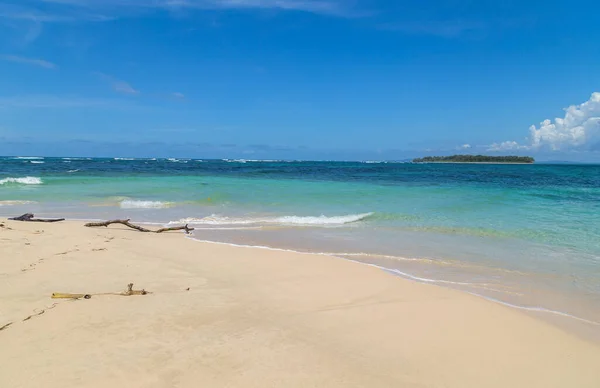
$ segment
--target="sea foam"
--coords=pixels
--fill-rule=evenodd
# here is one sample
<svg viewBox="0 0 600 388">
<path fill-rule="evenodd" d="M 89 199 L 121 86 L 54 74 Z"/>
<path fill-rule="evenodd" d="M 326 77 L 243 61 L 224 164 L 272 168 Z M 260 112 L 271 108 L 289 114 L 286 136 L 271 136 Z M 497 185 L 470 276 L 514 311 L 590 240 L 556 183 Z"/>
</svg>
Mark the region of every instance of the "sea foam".
<svg viewBox="0 0 600 388">
<path fill-rule="evenodd" d="M 11 183 L 15 184 L 32 185 L 39 185 L 43 183 L 40 177 L 33 177 L 27 176 L 29 177 L 24 177 L 14 178 L 10 177 L 8 178 L 0 179 L 0 185 L 11 184 Z"/>
<path fill-rule="evenodd" d="M 373 215 L 373 213 L 365 213 L 361 214 L 353 214 L 349 215 L 328 217 L 324 215 L 320 216 L 285 216 L 275 217 L 253 218 L 237 218 L 215 215 L 202 218 L 187 218 L 176 221 L 172 221 L 168 224 L 219 225 L 241 225 L 266 224 L 312 226 L 328 226 L 343 225 L 357 222 L 365 219 Z"/>
<path fill-rule="evenodd" d="M 169 202 L 157 201 L 153 201 L 131 200 L 124 200 L 120 202 L 120 207 L 124 209 L 154 209 L 167 208 L 173 206 L 173 203 Z"/>
<path fill-rule="evenodd" d="M 33 201 L 13 200 L 3 200 L 1 201 L 0 202 L 0 206 L 8 206 L 21 205 L 37 203 Z"/>
</svg>

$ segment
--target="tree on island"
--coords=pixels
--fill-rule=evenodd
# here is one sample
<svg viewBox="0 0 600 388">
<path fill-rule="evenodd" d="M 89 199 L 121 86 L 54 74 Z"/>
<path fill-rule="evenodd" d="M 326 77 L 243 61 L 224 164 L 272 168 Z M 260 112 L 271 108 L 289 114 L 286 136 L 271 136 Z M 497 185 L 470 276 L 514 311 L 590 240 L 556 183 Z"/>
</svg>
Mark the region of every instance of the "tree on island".
<svg viewBox="0 0 600 388">
<path fill-rule="evenodd" d="M 474 155 L 454 155 L 450 156 L 432 156 L 413 159 L 413 163 L 490 163 L 525 163 L 529 164 L 535 161 L 533 157 L 525 156 L 496 156 Z"/>
</svg>

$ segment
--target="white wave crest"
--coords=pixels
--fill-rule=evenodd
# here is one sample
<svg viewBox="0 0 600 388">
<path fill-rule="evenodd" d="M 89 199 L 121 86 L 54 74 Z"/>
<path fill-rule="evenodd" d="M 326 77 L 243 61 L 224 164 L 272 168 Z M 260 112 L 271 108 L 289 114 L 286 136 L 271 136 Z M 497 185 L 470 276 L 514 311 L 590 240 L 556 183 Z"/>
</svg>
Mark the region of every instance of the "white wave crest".
<svg viewBox="0 0 600 388">
<path fill-rule="evenodd" d="M 27 176 L 29 177 L 24 177 L 14 178 L 10 177 L 8 178 L 0 179 L 0 185 L 8 184 L 11 183 L 27 185 L 39 185 L 43 183 L 40 177 L 33 177 Z"/>
<path fill-rule="evenodd" d="M 312 225 L 340 225 L 352 223 L 360 221 L 368 217 L 373 215 L 373 213 L 364 213 L 362 214 L 356 214 L 341 216 L 328 217 L 323 215 L 318 217 L 308 217 L 288 216 L 280 217 L 276 219 L 278 223 L 287 224 Z"/>
<path fill-rule="evenodd" d="M 153 201 L 131 200 L 124 200 L 120 202 L 120 207 L 124 209 L 154 209 L 167 208 L 173 206 L 173 203 L 169 202 L 157 201 Z"/>
<path fill-rule="evenodd" d="M 311 226 L 326 226 L 343 225 L 357 222 L 370 217 L 374 213 L 364 213 L 362 214 L 356 214 L 341 216 L 328 217 L 323 215 L 318 217 L 312 216 L 305 217 L 297 216 L 266 217 L 264 218 L 237 218 L 215 215 L 202 218 L 186 218 L 169 222 L 170 225 L 177 224 L 212 225 L 241 225 L 264 224 Z"/>
<path fill-rule="evenodd" d="M 0 202 L 0 206 L 8 206 L 21 205 L 37 203 L 33 201 L 13 200 L 3 200 L 1 201 Z"/>
<path fill-rule="evenodd" d="M 44 161 L 30 160 L 30 163 L 35 164 L 42 164 L 46 163 Z"/>
<path fill-rule="evenodd" d="M 73 170 L 69 170 L 66 172 L 70 173 L 74 173 L 80 171 L 79 169 L 75 169 Z"/>
<path fill-rule="evenodd" d="M 118 161 L 132 161 L 137 159 L 133 158 L 123 158 L 115 157 L 117 158 L 113 158 L 113 160 Z"/>
<path fill-rule="evenodd" d="M 14 159 L 29 160 L 44 159 L 44 157 L 40 157 L 36 156 L 32 157 L 26 156 L 19 156 L 12 158 Z"/>
</svg>

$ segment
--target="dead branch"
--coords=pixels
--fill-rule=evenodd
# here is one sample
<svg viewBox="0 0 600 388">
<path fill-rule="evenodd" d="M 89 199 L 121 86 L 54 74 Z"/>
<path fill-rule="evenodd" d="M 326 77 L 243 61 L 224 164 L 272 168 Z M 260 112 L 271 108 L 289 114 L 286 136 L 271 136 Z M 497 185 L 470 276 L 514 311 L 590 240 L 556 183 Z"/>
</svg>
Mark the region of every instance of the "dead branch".
<svg viewBox="0 0 600 388">
<path fill-rule="evenodd" d="M 187 226 L 189 225 L 175 227 L 163 228 L 156 230 L 151 230 L 137 225 L 131 224 L 129 219 L 125 220 L 111 220 L 103 222 L 88 223 L 83 226 L 90 227 L 107 227 L 112 224 L 121 224 L 133 229 L 135 229 L 141 232 L 150 233 L 161 233 L 169 231 L 184 230 L 188 234 L 195 229 Z"/>
<path fill-rule="evenodd" d="M 127 290 L 120 292 L 111 292 L 88 294 L 83 294 L 61 293 L 53 293 L 51 296 L 52 299 L 90 299 L 94 295 L 112 295 L 123 296 L 146 295 L 152 293 L 144 289 L 140 290 L 133 290 L 133 283 L 129 283 L 127 286 Z"/>
<path fill-rule="evenodd" d="M 56 219 L 40 219 L 34 218 L 34 214 L 30 213 L 26 213 L 18 217 L 9 218 L 9 220 L 17 221 L 38 222 L 58 222 L 66 220 L 64 218 Z"/>
</svg>

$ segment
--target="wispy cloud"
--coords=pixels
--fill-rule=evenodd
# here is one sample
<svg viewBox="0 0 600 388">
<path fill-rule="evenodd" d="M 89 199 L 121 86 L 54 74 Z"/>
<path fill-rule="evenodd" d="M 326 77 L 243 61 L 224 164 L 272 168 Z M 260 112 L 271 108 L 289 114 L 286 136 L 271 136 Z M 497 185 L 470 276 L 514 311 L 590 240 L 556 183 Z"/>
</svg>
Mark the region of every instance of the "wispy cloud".
<svg viewBox="0 0 600 388">
<path fill-rule="evenodd" d="M 8 19 L 18 21 L 27 21 L 39 23 L 59 23 L 83 21 L 106 21 L 114 19 L 114 18 L 94 12 L 76 5 L 75 3 L 68 7 L 61 6 L 48 8 L 48 7 L 39 8 L 34 5 L 43 5 L 44 0 L 37 0 L 22 5 L 6 4 L 0 4 L 0 19 Z"/>
<path fill-rule="evenodd" d="M 116 78 L 110 75 L 104 73 L 98 72 L 93 73 L 110 84 L 115 92 L 123 94 L 132 95 L 136 95 L 140 94 L 140 91 L 136 89 L 127 82 Z"/>
<path fill-rule="evenodd" d="M 8 61 L 18 63 L 37 66 L 42 67 L 48 69 L 55 69 L 59 66 L 51 62 L 45 60 L 39 59 L 28 58 L 15 55 L 0 55 L 0 60 Z"/>
<path fill-rule="evenodd" d="M 385 24 L 380 26 L 380 28 L 386 30 L 404 32 L 402 33 L 417 35 L 430 35 L 445 38 L 455 38 L 477 32 L 483 32 L 489 28 L 488 24 L 481 21 L 449 20 L 444 21 L 409 21 L 401 23 Z"/>
<path fill-rule="evenodd" d="M 30 23 L 29 27 L 23 38 L 23 43 L 28 44 L 34 42 L 41 34 L 43 30 L 43 24 L 39 22 L 35 21 L 31 22 L 33 23 Z"/>
<path fill-rule="evenodd" d="M 562 118 L 555 118 L 554 121 L 547 119 L 541 122 L 539 127 L 532 125 L 529 129 L 530 134 L 529 139 L 529 144 L 521 144 L 515 141 L 507 141 L 500 143 L 495 143 L 490 146 L 490 151 L 513 150 L 547 150 L 554 151 L 577 150 L 597 150 L 600 146 L 600 92 L 596 92 L 591 95 L 590 100 L 578 105 L 573 105 L 565 109 L 565 116 Z"/>
<path fill-rule="evenodd" d="M 39 95 L 26 95 L 20 96 L 0 97 L 0 108 L 67 108 L 94 107 L 104 107 L 114 105 L 114 101 L 103 99 L 89 98 L 73 96 Z"/>
<path fill-rule="evenodd" d="M 178 99 L 185 99 L 185 95 L 183 93 L 177 92 L 173 92 L 172 94 L 171 92 L 171 97 Z"/>
<path fill-rule="evenodd" d="M 301 11 L 319 14 L 335 15 L 340 16 L 349 15 L 351 2 L 343 0 L 38 0 L 32 2 L 40 4 L 44 3 L 53 5 L 57 12 L 56 16 L 63 15 L 59 12 L 64 12 L 76 10 L 86 10 L 90 14 L 95 15 L 98 11 L 115 17 L 130 15 L 137 12 L 147 10 L 191 10 L 196 9 L 200 10 L 217 9 L 276 9 L 288 11 Z"/>
</svg>

